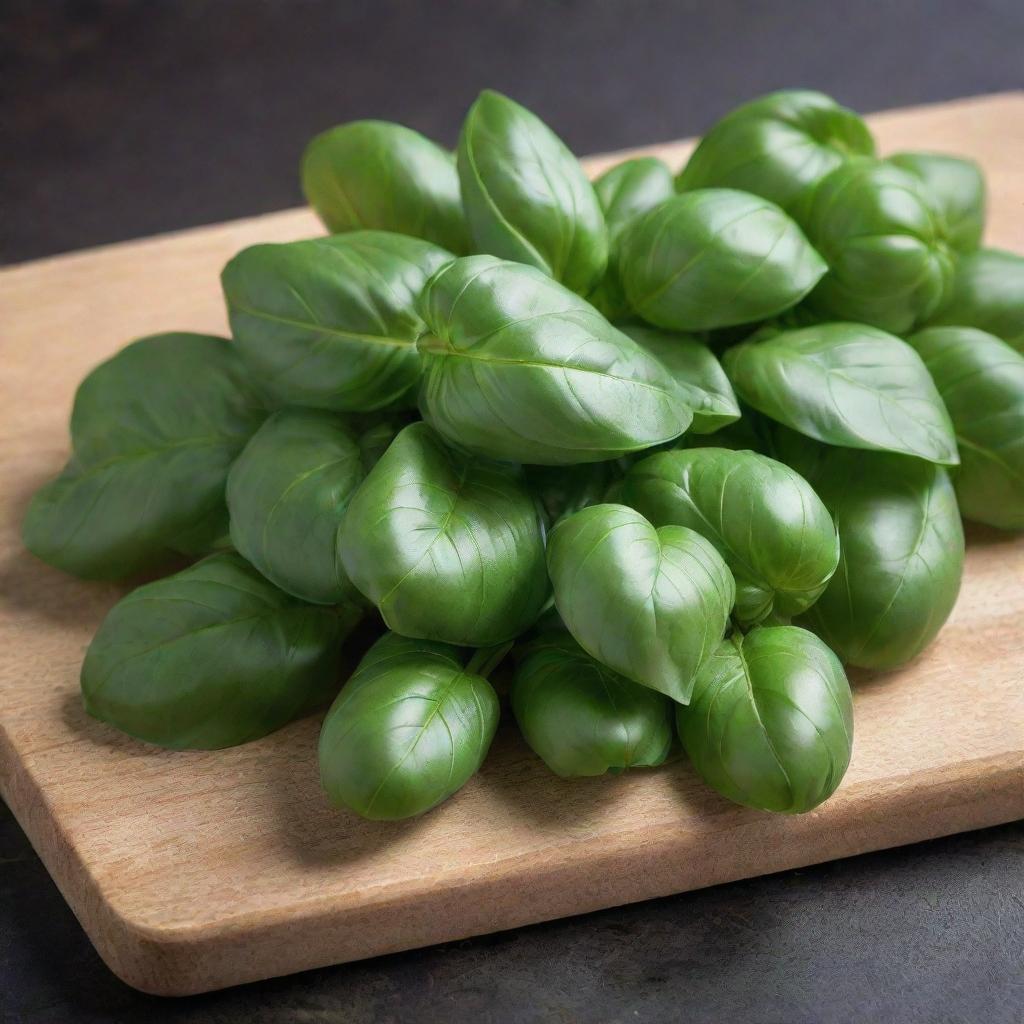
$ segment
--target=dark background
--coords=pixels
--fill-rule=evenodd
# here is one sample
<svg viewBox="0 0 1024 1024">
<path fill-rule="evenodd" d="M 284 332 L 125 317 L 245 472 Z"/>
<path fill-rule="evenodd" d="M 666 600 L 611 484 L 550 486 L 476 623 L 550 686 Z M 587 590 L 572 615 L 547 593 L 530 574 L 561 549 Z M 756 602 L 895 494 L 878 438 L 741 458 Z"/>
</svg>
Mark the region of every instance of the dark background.
<svg viewBox="0 0 1024 1024">
<path fill-rule="evenodd" d="M 760 92 L 798 84 L 823 89 L 854 108 L 867 111 L 1024 86 L 1024 0 L 808 0 L 804 2 L 743 2 L 739 0 L 522 2 L 518 0 L 365 0 L 207 0 L 201 3 L 166 0 L 0 0 L 0 115 L 4 122 L 0 148 L 0 260 L 11 261 L 299 204 L 297 166 L 304 144 L 315 133 L 342 121 L 370 116 L 402 121 L 447 144 L 454 144 L 462 116 L 482 86 L 504 90 L 548 121 L 578 153 L 604 151 L 699 133 L 719 114 Z"/>
<path fill-rule="evenodd" d="M 760 92 L 787 86 L 817 87 L 864 111 L 1024 86 L 1024 2 L 1020 0 L 785 2 L 591 2 L 262 0 L 56 2 L 0 0 L 0 261 L 9 262 L 298 204 L 297 163 L 306 139 L 335 122 L 370 116 L 400 120 L 451 145 L 464 111 L 482 86 L 499 88 L 537 111 L 579 152 L 607 150 L 698 133 L 724 110 Z M 767 1024 L 1019 1022 L 1024 1013 L 1024 825 L 1018 824 L 494 936 L 305 974 L 188 1000 L 162 1001 L 131 992 L 104 969 L 6 808 L 0 805 L 0 1023 L 121 1022 L 460 1022 L 763 1022 Z"/>
</svg>

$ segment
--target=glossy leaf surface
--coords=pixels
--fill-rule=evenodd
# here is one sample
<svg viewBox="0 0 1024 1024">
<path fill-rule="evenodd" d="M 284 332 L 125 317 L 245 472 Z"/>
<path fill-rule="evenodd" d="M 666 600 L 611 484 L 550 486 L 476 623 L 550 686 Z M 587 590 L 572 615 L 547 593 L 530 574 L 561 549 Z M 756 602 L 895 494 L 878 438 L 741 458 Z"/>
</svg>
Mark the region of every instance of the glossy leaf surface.
<svg viewBox="0 0 1024 1024">
<path fill-rule="evenodd" d="M 804 226 L 808 237 L 831 268 L 809 299 L 812 306 L 823 318 L 858 321 L 901 335 L 934 313 L 946 296 L 951 285 L 954 261 L 944 222 L 918 177 L 888 162 L 863 158 L 848 162 L 829 174 L 816 188 Z"/>
<path fill-rule="evenodd" d="M 631 325 L 622 329 L 643 348 L 658 359 L 671 373 L 693 411 L 693 420 L 689 431 L 694 434 L 712 433 L 740 419 L 740 408 L 731 384 L 720 363 L 708 346 L 692 336 L 667 332 L 651 328 Z"/>
<path fill-rule="evenodd" d="M 803 813 L 819 805 L 836 791 L 848 767 L 852 749 L 853 714 L 851 690 L 839 660 L 820 639 L 806 630 L 791 626 L 757 627 L 745 636 L 737 633 L 723 642 L 699 673 L 691 705 L 676 708 L 680 738 L 696 770 L 708 784 L 730 800 L 759 809 L 787 813 Z"/>
<path fill-rule="evenodd" d="M 558 612 L 571 634 L 590 655 L 629 679 L 685 703 L 689 699 L 695 674 L 704 659 L 715 649 L 723 636 L 735 598 L 734 579 L 712 543 L 692 530 L 678 526 L 654 527 L 639 513 L 623 505 L 605 504 L 591 506 L 561 520 L 548 537 L 547 562 Z"/>
<path fill-rule="evenodd" d="M 971 252 L 979 247 L 984 229 L 986 210 L 986 189 L 984 177 L 980 168 L 974 161 L 945 154 L 921 152 L 904 152 L 889 157 L 888 161 L 918 178 L 933 201 L 945 225 L 948 241 L 953 248 L 963 252 Z"/>
<path fill-rule="evenodd" d="M 594 190 L 578 162 L 561 140 L 532 112 L 499 93 L 485 89 L 471 107 L 464 122 L 458 145 L 458 166 L 464 209 L 477 250 L 536 267 L 574 291 L 584 294 L 601 278 L 607 262 L 608 242 L 604 220 Z"/>
<path fill-rule="evenodd" d="M 332 802 L 347 807 L 364 817 L 377 820 L 401 819 L 424 813 L 456 792 L 479 768 L 491 744 L 499 717 L 498 698 L 488 681 L 468 670 L 458 649 L 445 644 L 408 639 L 389 632 L 369 650 L 327 714 L 318 742 L 321 782 Z"/>
<path fill-rule="evenodd" d="M 413 404 L 420 371 L 415 344 L 425 327 L 414 305 L 429 276 L 453 258 L 448 252 L 428 242 L 384 232 L 366 231 L 288 243 L 256 245 L 245 249 L 226 265 L 221 277 L 232 331 L 239 350 L 254 375 L 280 403 L 344 411 L 374 411 L 398 403 Z"/>
<path fill-rule="evenodd" d="M 340 538 L 343 567 L 357 588 L 378 607 L 388 627 L 406 636 L 481 647 L 513 639 L 536 620 L 547 597 L 543 533 L 539 512 L 518 468 L 478 459 L 447 447 L 431 428 L 420 421 L 405 428 L 372 469 L 350 503 Z"/>
<path fill-rule="evenodd" d="M 639 215 L 646 212 L 674 195 L 672 172 L 662 160 L 650 156 L 630 158 L 614 165 L 594 180 L 594 188 L 604 216 L 612 246 L 625 228 Z"/>
<path fill-rule="evenodd" d="M 421 300 L 421 311 L 431 333 L 419 341 L 424 377 L 420 401 L 424 418 L 450 441 L 491 457 L 527 463 L 562 464 L 604 460 L 674 439 L 690 425 L 691 413 L 681 392 L 664 366 L 605 320 L 590 304 L 533 268 L 483 255 L 456 261 L 432 278 Z"/>
<path fill-rule="evenodd" d="M 824 590 L 839 561 L 839 542 L 829 513 L 806 480 L 786 465 L 754 452 L 712 448 L 697 448 L 660 453 L 642 460 L 627 475 L 622 498 L 657 526 L 680 525 L 699 532 L 717 548 L 736 579 L 736 617 L 745 624 L 759 621 L 772 614 L 789 617 L 809 607 Z"/>
<path fill-rule="evenodd" d="M 1024 357 L 993 335 L 968 327 L 933 327 L 914 335 L 908 340 L 925 362 L 947 407 L 957 434 L 961 460 L 953 479 L 961 513 L 965 518 L 1007 529 L 1024 529 Z"/>
<path fill-rule="evenodd" d="M 739 189 L 767 198 L 799 218 L 817 183 L 852 155 L 873 155 L 875 142 L 861 118 L 822 93 L 805 90 L 787 90 L 766 95 L 740 106 L 720 120 L 705 135 L 676 180 L 678 191 L 715 187 Z"/>
<path fill-rule="evenodd" d="M 359 447 L 334 415 L 322 411 L 289 409 L 277 413 L 265 422 L 232 466 L 228 479 L 227 496 L 231 517 L 231 538 L 236 549 L 273 583 L 297 597 L 319 604 L 335 604 L 358 598 L 339 561 L 339 536 L 349 501 L 364 476 Z"/>
<path fill-rule="evenodd" d="M 458 176 L 452 154 L 412 129 L 391 122 L 364 120 L 340 125 L 316 136 L 308 145 L 301 162 L 302 191 L 331 234 L 367 229 L 386 231 L 425 239 L 453 252 L 462 253 L 469 251 L 469 240 L 462 209 Z"/>
<path fill-rule="evenodd" d="M 754 322 L 775 315 L 798 303 L 826 272 L 827 267 L 795 222 L 775 204 L 751 194 L 728 189 L 702 189 L 676 196 L 650 210 L 631 225 L 622 236 L 617 265 L 630 307 L 652 325 L 680 331 L 696 331 Z"/>
<path fill-rule="evenodd" d="M 595 289 L 588 296 L 588 300 L 607 317 L 614 321 L 625 317 L 630 313 L 618 270 L 618 241 L 623 232 L 636 218 L 672 196 L 674 192 L 672 173 L 664 162 L 654 157 L 638 157 L 625 160 L 611 167 L 594 181 L 594 188 L 603 212 L 609 236 L 609 254 L 607 270 Z"/>
<path fill-rule="evenodd" d="M 947 411 L 928 372 L 917 353 L 901 339 L 862 324 L 832 323 L 757 337 L 726 352 L 723 362 L 739 398 L 773 419 L 805 435 L 833 445 L 898 452 L 946 465 L 955 465 L 958 460 L 956 440 Z"/>
<path fill-rule="evenodd" d="M 173 576 L 138 588 L 113 607 L 91 643 L 82 667 L 81 686 L 87 712 L 130 735 L 164 747 L 211 749 L 241 744 L 270 733 L 336 692 L 340 644 L 355 618 L 349 613 L 305 604 L 277 589 L 233 552 L 213 556 Z"/>
<path fill-rule="evenodd" d="M 959 590 L 964 558 L 964 536 L 954 491 L 947 472 L 929 463 L 901 456 L 820 446 L 797 435 L 789 435 L 787 448 L 780 448 L 781 455 L 805 472 L 833 516 L 841 540 L 841 561 L 826 591 L 804 619 L 846 663 L 869 669 L 892 669 L 912 659 L 933 640 L 951 612 Z"/>
<path fill-rule="evenodd" d="M 673 704 L 667 697 L 651 689 L 629 681 L 588 655 L 566 632 L 544 635 L 529 644 L 516 670 L 511 693 L 512 710 L 528 744 L 555 774 L 564 777 L 596 776 L 639 767 L 653 767 L 665 762 L 673 740 Z"/>
<path fill-rule="evenodd" d="M 1020 352 L 1024 353 L 1024 256 L 996 249 L 983 249 L 959 259 L 949 299 L 930 320 L 929 324 L 971 326 L 995 335 Z"/>
<path fill-rule="evenodd" d="M 226 528 L 225 482 L 230 464 L 266 415 L 232 346 L 221 337 L 172 332 L 140 339 L 91 372 L 78 387 L 71 419 L 72 454 L 63 472 L 34 495 L 23 524 L 24 543 L 36 556 L 63 570 L 85 578 L 118 579 L 163 564 L 172 551 L 201 551 L 217 541 Z"/>
</svg>

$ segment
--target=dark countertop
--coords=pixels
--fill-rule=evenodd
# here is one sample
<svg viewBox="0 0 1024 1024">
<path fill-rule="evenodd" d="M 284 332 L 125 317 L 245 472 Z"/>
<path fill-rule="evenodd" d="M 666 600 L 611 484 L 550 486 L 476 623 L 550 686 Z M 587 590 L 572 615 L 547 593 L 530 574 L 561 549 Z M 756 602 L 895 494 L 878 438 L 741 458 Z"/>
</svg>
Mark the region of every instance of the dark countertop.
<svg viewBox="0 0 1024 1024">
<path fill-rule="evenodd" d="M 367 115 L 401 120 L 451 144 L 466 106 L 485 84 L 506 91 L 538 111 L 581 153 L 695 134 L 725 109 L 760 92 L 789 85 L 819 87 L 858 109 L 871 110 L 1024 86 L 1024 5 L 1018 0 L 901 0 L 885 5 L 826 2 L 545 2 L 449 0 L 445 3 L 222 0 L 215 4 L 161 0 L 8 0 L 0 17 L 0 79 L 4 84 L 0 261 L 9 262 L 298 204 L 296 164 L 306 138 L 333 123 Z M 1020 1021 L 1024 1008 L 1024 824 L 1020 823 L 553 923 L 176 1001 L 140 996 L 116 980 L 102 965 L 6 807 L 0 806 L 0 1023 L 122 1022 L 399 1022 L 638 1021 L 927 1024 Z"/>
</svg>

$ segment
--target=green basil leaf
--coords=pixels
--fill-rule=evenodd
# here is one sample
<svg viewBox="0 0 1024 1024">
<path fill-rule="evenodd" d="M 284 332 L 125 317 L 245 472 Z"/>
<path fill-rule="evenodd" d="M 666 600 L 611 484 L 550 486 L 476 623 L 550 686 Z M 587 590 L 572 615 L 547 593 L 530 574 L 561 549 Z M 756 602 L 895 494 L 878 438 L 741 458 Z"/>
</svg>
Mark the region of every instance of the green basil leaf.
<svg viewBox="0 0 1024 1024">
<path fill-rule="evenodd" d="M 809 303 L 824 318 L 862 322 L 901 335 L 933 314 L 948 293 L 953 275 L 954 258 L 946 237 L 947 228 L 919 178 L 886 161 L 861 158 L 849 161 L 828 175 L 816 188 L 804 226 L 809 239 L 828 263 L 829 271 L 809 298 Z"/>
<path fill-rule="evenodd" d="M 346 411 L 366 411 L 414 401 L 420 370 L 415 343 L 425 327 L 415 308 L 416 299 L 430 275 L 453 258 L 450 253 L 426 241 L 382 232 L 368 231 L 289 243 L 256 245 L 243 250 L 223 268 L 222 281 L 232 331 L 241 354 L 254 375 L 280 403 Z"/>
<path fill-rule="evenodd" d="M 611 167 L 594 181 L 594 188 L 603 212 L 609 236 L 609 251 L 608 266 L 604 275 L 587 297 L 589 301 L 612 322 L 629 316 L 630 311 L 618 270 L 618 241 L 625 228 L 639 216 L 674 195 L 672 174 L 665 162 L 653 157 L 638 157 L 625 160 Z"/>
<path fill-rule="evenodd" d="M 244 743 L 271 733 L 336 692 L 340 644 L 355 620 L 355 613 L 306 605 L 277 589 L 234 553 L 217 554 L 175 575 L 138 588 L 115 605 L 92 640 L 82 667 L 81 686 L 87 712 L 138 739 L 169 748 L 215 749 Z"/>
<path fill-rule="evenodd" d="M 457 163 L 466 218 L 478 250 L 539 268 L 575 292 L 585 293 L 601 278 L 607 261 L 608 241 L 604 220 L 594 190 L 578 162 L 561 140 L 534 114 L 501 94 L 486 89 L 469 110 L 459 139 Z"/>
<path fill-rule="evenodd" d="M 385 409 L 375 411 L 339 414 L 340 421 L 350 436 L 356 439 L 366 473 L 378 460 L 403 427 L 419 419 L 418 412 L 413 409 Z"/>
<path fill-rule="evenodd" d="M 741 418 L 717 430 L 712 434 L 698 434 L 691 431 L 681 439 L 675 448 L 720 448 L 741 451 L 751 451 L 774 458 L 772 446 L 772 421 L 742 403 L 738 403 L 741 411 Z"/>
<path fill-rule="evenodd" d="M 757 622 L 772 614 L 789 617 L 811 606 L 825 588 L 839 561 L 839 542 L 831 518 L 812 488 L 798 473 L 779 462 L 753 452 L 711 448 L 700 448 L 659 453 L 641 461 L 627 475 L 622 498 L 657 526 L 678 525 L 697 531 L 715 545 L 736 579 L 736 615 L 743 624 Z"/>
<path fill-rule="evenodd" d="M 620 281 L 616 272 L 608 271 L 591 291 L 586 295 L 587 300 L 594 308 L 599 313 L 612 324 L 618 324 L 631 319 L 631 311 Z"/>
<path fill-rule="evenodd" d="M 639 767 L 653 767 L 664 763 L 673 741 L 672 701 L 658 692 L 625 679 L 586 654 L 568 634 L 543 637 L 529 644 L 516 670 L 511 692 L 511 706 L 526 742 L 554 773 L 563 777 L 597 776 Z"/>
<path fill-rule="evenodd" d="M 996 337 L 973 328 L 949 326 L 926 329 L 908 340 L 926 363 L 953 421 L 961 457 L 960 465 L 953 478 L 960 510 L 965 518 L 1007 529 L 1024 529 L 1024 357 Z"/>
<path fill-rule="evenodd" d="M 364 469 L 366 473 L 378 462 L 400 431 L 406 424 L 396 419 L 387 419 L 367 428 L 358 436 L 357 441 Z"/>
<path fill-rule="evenodd" d="M 712 543 L 692 530 L 671 525 L 656 529 L 641 514 L 623 505 L 603 504 L 589 507 L 561 520 L 548 538 L 547 561 L 557 609 L 569 631 L 587 652 L 621 675 L 684 703 L 689 700 L 695 674 L 705 658 L 716 648 L 724 633 L 735 598 L 734 579 Z"/>
<path fill-rule="evenodd" d="M 741 399 L 771 418 L 805 435 L 833 445 L 902 453 L 945 465 L 958 464 L 956 440 L 947 410 L 918 354 L 902 340 L 865 324 L 829 323 L 754 339 L 726 352 L 724 367 Z"/>
<path fill-rule="evenodd" d="M 965 253 L 976 250 L 980 244 L 984 228 L 986 209 L 986 188 L 983 174 L 979 166 L 972 160 L 943 154 L 920 152 L 905 152 L 888 157 L 889 162 L 912 174 L 922 182 L 945 224 L 948 242 L 955 249 Z"/>
<path fill-rule="evenodd" d="M 797 435 L 785 434 L 779 439 L 780 455 L 806 474 L 832 515 L 841 540 L 841 557 L 836 573 L 821 597 L 801 622 L 816 631 L 847 664 L 870 669 L 892 669 L 914 658 L 935 638 L 954 606 L 959 589 L 964 559 L 964 535 L 953 488 L 945 471 L 929 463 L 901 456 L 821 446 Z"/>
<path fill-rule="evenodd" d="M 332 234 L 365 229 L 375 229 L 425 239 L 453 252 L 469 252 L 469 240 L 462 209 L 458 176 L 452 154 L 414 130 L 391 122 L 364 120 L 343 124 L 318 135 L 310 142 L 302 158 L 301 177 L 304 195 Z"/>
<path fill-rule="evenodd" d="M 491 457 L 526 463 L 556 464 L 600 461 L 675 439 L 690 425 L 691 413 L 679 389 L 663 366 L 624 334 L 611 326 L 590 304 L 535 269 L 486 255 L 459 259 L 431 278 L 419 306 L 431 333 L 419 340 L 424 377 L 420 400 L 423 417 L 450 441 Z"/>
<path fill-rule="evenodd" d="M 587 507 L 607 501 L 609 490 L 623 477 L 626 470 L 617 460 L 564 466 L 543 466 L 533 465 L 524 467 L 525 476 L 530 489 L 538 499 L 545 513 L 549 524 L 553 524 L 561 518 Z"/>
<path fill-rule="evenodd" d="M 379 460 L 351 500 L 340 537 L 343 567 L 357 588 L 378 607 L 388 627 L 406 636 L 483 647 L 513 639 L 536 620 L 547 597 L 543 532 L 538 511 L 518 468 L 477 459 L 448 448 L 431 428 L 420 421 L 405 428 Z"/>
<path fill-rule="evenodd" d="M 225 503 L 220 503 L 199 521 L 189 528 L 176 534 L 170 542 L 172 550 L 191 559 L 198 559 L 214 552 L 232 550 L 228 509 Z"/>
<path fill-rule="evenodd" d="M 1024 353 L 1024 256 L 996 249 L 982 249 L 959 259 L 949 299 L 929 321 L 929 325 L 956 325 L 973 327 L 997 336 L 1018 351 Z"/>
<path fill-rule="evenodd" d="M 72 454 L 62 474 L 36 492 L 23 523 L 23 542 L 37 557 L 67 572 L 87 578 L 118 579 L 164 564 L 173 550 L 202 550 L 225 528 L 224 488 L 229 466 L 266 414 L 247 378 L 233 347 L 225 339 L 189 333 L 170 333 L 139 339 L 91 372 L 78 387 L 71 419 Z"/>
<path fill-rule="evenodd" d="M 676 180 L 678 192 L 714 187 L 724 187 L 750 192 L 774 202 L 799 219 L 817 183 L 852 155 L 874 155 L 874 141 L 862 118 L 822 93 L 803 90 L 787 90 L 766 95 L 739 107 L 717 122 L 704 136 Z"/>
<path fill-rule="evenodd" d="M 349 501 L 364 476 L 359 448 L 335 416 L 318 410 L 290 410 L 275 413 L 255 434 L 232 467 L 226 484 L 232 540 L 235 548 L 274 584 L 296 597 L 318 604 L 336 604 L 359 597 L 340 564 L 339 536 Z"/>
<path fill-rule="evenodd" d="M 758 627 L 746 635 L 736 634 L 723 642 L 699 673 L 691 704 L 677 708 L 677 723 L 681 740 L 698 774 L 717 791 L 734 802 L 765 810 L 786 813 L 803 813 L 821 804 L 837 789 L 848 767 L 852 749 L 853 715 L 851 691 L 840 661 L 815 634 L 793 626 Z"/>
<path fill-rule="evenodd" d="M 673 197 L 635 220 L 621 237 L 617 266 L 631 309 L 653 325 L 680 331 L 696 331 L 754 322 L 781 313 L 805 297 L 828 269 L 795 222 L 773 203 L 751 194 L 728 189 L 702 189 Z"/>
<path fill-rule="evenodd" d="M 370 649 L 326 716 L 319 741 L 321 783 L 334 804 L 348 807 L 367 819 L 391 820 L 420 815 L 454 794 L 480 767 L 492 741 L 499 718 L 498 698 L 487 680 L 467 669 L 456 647 L 387 634 Z"/>
<path fill-rule="evenodd" d="M 728 378 L 716 357 L 707 346 L 692 336 L 671 333 L 640 326 L 627 326 L 622 329 L 646 351 L 655 356 L 670 372 L 682 390 L 685 399 L 694 412 L 690 431 L 694 434 L 711 434 L 740 419 L 740 408 Z"/>
<path fill-rule="evenodd" d="M 607 227 L 612 248 L 624 229 L 638 216 L 653 208 L 674 195 L 672 172 L 663 161 L 654 157 L 634 157 L 614 165 L 600 175 L 593 184 Z"/>
</svg>

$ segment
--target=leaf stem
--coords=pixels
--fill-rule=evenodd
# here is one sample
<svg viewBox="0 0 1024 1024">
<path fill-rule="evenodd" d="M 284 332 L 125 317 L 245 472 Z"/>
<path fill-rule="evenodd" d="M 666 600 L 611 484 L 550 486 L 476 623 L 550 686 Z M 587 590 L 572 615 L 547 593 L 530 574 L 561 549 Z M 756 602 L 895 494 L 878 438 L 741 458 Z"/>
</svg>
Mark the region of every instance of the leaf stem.
<svg viewBox="0 0 1024 1024">
<path fill-rule="evenodd" d="M 477 649 L 470 659 L 466 667 L 467 674 L 473 674 L 487 678 L 500 663 L 513 646 L 513 640 L 508 642 L 488 647 Z"/>
</svg>

